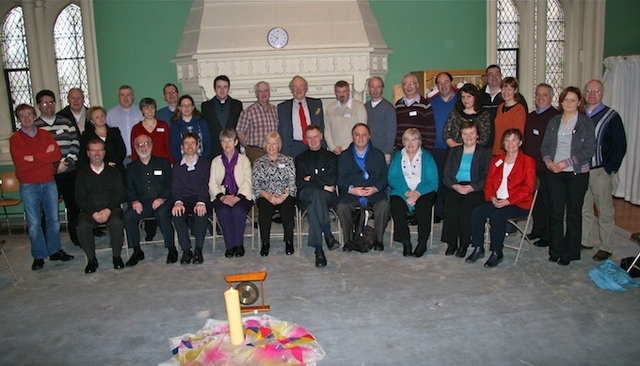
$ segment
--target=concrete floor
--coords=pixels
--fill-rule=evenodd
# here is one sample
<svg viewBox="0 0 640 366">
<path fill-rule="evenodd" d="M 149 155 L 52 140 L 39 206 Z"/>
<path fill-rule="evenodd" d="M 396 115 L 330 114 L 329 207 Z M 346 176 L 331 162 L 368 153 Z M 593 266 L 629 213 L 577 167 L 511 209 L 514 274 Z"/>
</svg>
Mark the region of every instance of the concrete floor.
<svg viewBox="0 0 640 366">
<path fill-rule="evenodd" d="M 494 269 L 483 268 L 482 261 L 471 265 L 458 258 L 444 256 L 444 245 L 437 241 L 423 258 L 404 258 L 400 245 L 365 254 L 327 251 L 328 266 L 320 270 L 313 266 L 313 249 L 305 246 L 291 256 L 285 256 L 281 240 L 272 240 L 271 255 L 261 258 L 257 248 L 242 258 L 224 259 L 222 244 L 212 253 L 210 244 L 205 249 L 205 264 L 199 265 L 165 264 L 166 250 L 160 245 L 143 246 L 147 258 L 137 266 L 117 271 L 112 268 L 110 252 L 98 254 L 100 266 L 96 274 L 84 275 L 84 258 L 80 249 L 72 246 L 63 233 L 64 249 L 77 256 L 71 263 L 47 262 L 43 270 L 32 272 L 28 238 L 23 235 L 6 236 L 5 249 L 19 277 L 16 284 L 8 271 L 0 272 L 0 365 L 47 365 L 153 365 L 169 359 L 172 353 L 166 339 L 199 330 L 207 318 L 226 319 L 223 291 L 228 287 L 222 276 L 227 274 L 266 270 L 265 300 L 271 307 L 270 316 L 302 325 L 316 337 L 326 353 L 321 365 L 636 365 L 640 356 L 640 289 L 630 288 L 624 293 L 602 291 L 589 281 L 587 271 L 597 264 L 590 258 L 594 251 L 584 251 L 582 260 L 564 267 L 548 262 L 546 250 L 536 248 L 533 254 L 525 252 L 517 265 L 513 267 L 514 251 L 507 249 L 504 262 Z M 636 254 L 640 248 L 628 239 L 628 233 L 617 230 L 615 259 Z M 436 225 L 436 239 L 441 225 Z"/>
</svg>

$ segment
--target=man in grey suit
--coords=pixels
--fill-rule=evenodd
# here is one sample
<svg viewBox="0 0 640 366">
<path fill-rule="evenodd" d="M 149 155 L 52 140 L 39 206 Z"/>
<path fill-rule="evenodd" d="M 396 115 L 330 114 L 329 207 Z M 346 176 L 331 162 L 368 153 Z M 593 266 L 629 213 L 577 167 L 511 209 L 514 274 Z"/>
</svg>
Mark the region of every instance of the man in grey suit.
<svg viewBox="0 0 640 366">
<path fill-rule="evenodd" d="M 211 154 L 207 157 L 211 160 L 216 156 L 222 154 L 221 146 L 218 142 L 220 132 L 226 128 L 231 128 L 235 129 L 237 124 L 238 119 L 243 109 L 242 102 L 233 98 L 228 95 L 230 87 L 230 81 L 228 77 L 224 75 L 219 75 L 214 80 L 214 87 L 216 95 L 210 100 L 202 103 L 201 108 L 202 115 L 207 123 L 211 138 L 212 145 L 211 148 Z"/>
<path fill-rule="evenodd" d="M 321 99 L 305 97 L 308 90 L 308 83 L 302 76 L 295 76 L 291 81 L 289 86 L 294 98 L 283 102 L 278 105 L 278 132 L 282 140 L 282 146 L 281 153 L 295 158 L 299 154 L 307 150 L 306 136 L 305 135 L 306 127 L 312 124 L 318 125 L 324 132 L 324 117 Z M 322 146 L 326 148 L 324 141 Z"/>
</svg>

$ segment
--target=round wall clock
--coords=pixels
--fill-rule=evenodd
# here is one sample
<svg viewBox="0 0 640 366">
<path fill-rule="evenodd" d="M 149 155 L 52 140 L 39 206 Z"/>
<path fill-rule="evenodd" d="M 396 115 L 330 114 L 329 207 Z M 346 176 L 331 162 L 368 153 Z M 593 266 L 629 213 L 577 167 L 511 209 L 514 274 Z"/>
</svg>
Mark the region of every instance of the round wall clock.
<svg viewBox="0 0 640 366">
<path fill-rule="evenodd" d="M 289 38 L 286 30 L 280 27 L 275 27 L 270 30 L 267 35 L 267 40 L 270 46 L 274 48 L 282 48 L 286 46 Z"/>
</svg>

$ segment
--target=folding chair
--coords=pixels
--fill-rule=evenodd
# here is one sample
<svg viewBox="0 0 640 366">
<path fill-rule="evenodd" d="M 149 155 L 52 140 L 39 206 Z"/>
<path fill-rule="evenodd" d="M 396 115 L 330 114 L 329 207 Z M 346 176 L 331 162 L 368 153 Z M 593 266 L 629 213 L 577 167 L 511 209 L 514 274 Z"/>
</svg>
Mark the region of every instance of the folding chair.
<svg viewBox="0 0 640 366">
<path fill-rule="evenodd" d="M 540 183 L 539 178 L 536 178 L 535 188 L 534 190 L 532 203 L 527 215 L 507 220 L 507 222 L 513 225 L 521 235 L 521 238 L 518 246 L 506 245 L 505 243 L 504 247 L 517 250 L 517 254 L 514 263 L 515 266 L 518 261 L 525 240 L 529 245 L 529 249 L 533 256 L 533 244 L 531 240 L 526 235 L 529 229 L 529 226 L 532 220 L 532 215 L 537 199 Z M 525 221 L 525 225 L 523 227 L 517 224 L 522 221 Z"/>
<path fill-rule="evenodd" d="M 255 203 L 247 214 L 247 218 L 250 224 L 250 228 L 251 232 L 250 234 L 244 234 L 244 237 L 251 236 L 251 247 L 253 251 L 255 243 L 255 227 L 254 223 L 255 219 L 254 220 L 255 214 Z M 217 219 L 217 214 L 214 208 L 211 216 L 210 221 L 213 227 L 212 230 L 212 246 L 214 253 L 216 248 L 216 243 L 217 237 L 222 235 L 218 235 L 216 231 Z"/>
<path fill-rule="evenodd" d="M 4 239 L 0 240 L 0 252 L 4 258 L 5 261 L 8 267 L 0 269 L 0 271 L 6 270 L 10 270 L 16 282 L 18 281 L 18 279 L 4 250 L 4 248 L 5 240 Z"/>
<path fill-rule="evenodd" d="M 302 226 L 302 222 L 304 218 L 307 214 L 307 210 L 303 209 L 296 205 L 296 226 L 298 242 L 298 249 L 302 248 L 302 235 L 308 235 L 308 232 L 303 234 Z M 337 213 L 333 208 L 328 208 L 330 219 L 330 226 L 332 221 L 337 223 L 337 231 L 332 230 L 332 234 L 337 235 L 338 239 L 344 245 L 344 241 L 342 237 L 342 232 L 341 227 Z"/>
<path fill-rule="evenodd" d="M 626 272 L 629 274 L 634 267 L 639 270 L 640 270 L 640 266 L 638 264 L 637 266 L 639 259 L 640 261 L 640 253 L 638 253 L 629 267 Z M 635 233 L 631 234 L 631 240 L 637 243 L 638 244 L 640 244 L 640 231 L 639 233 Z"/>
</svg>

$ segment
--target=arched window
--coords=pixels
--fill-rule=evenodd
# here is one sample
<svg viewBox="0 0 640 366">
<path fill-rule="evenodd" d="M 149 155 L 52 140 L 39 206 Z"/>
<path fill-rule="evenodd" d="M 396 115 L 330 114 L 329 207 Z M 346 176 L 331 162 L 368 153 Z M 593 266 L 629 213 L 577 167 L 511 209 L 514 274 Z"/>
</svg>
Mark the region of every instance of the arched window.
<svg viewBox="0 0 640 366">
<path fill-rule="evenodd" d="M 15 119 L 13 112 L 18 105 L 24 103 L 33 105 L 33 94 L 30 75 L 23 12 L 21 7 L 14 7 L 6 16 L 2 24 L 0 35 L 0 41 L 2 49 L 2 58 L 4 75 L 8 91 L 10 108 L 13 128 L 15 130 L 20 127 Z"/>
<path fill-rule="evenodd" d="M 519 30 L 520 24 L 518 11 L 512 0 L 498 0 L 497 7 L 498 14 L 497 35 L 497 60 L 503 76 L 513 76 L 518 77 L 519 69 Z"/>
<path fill-rule="evenodd" d="M 58 80 L 61 103 L 62 108 L 68 104 L 65 97 L 70 89 L 76 87 L 82 89 L 85 93 L 85 104 L 90 105 L 90 100 L 88 83 L 87 68 L 85 57 L 85 46 L 83 35 L 82 15 L 80 7 L 74 4 L 70 4 L 59 13 L 54 26 L 54 38 L 57 70 L 58 74 Z"/>
</svg>

